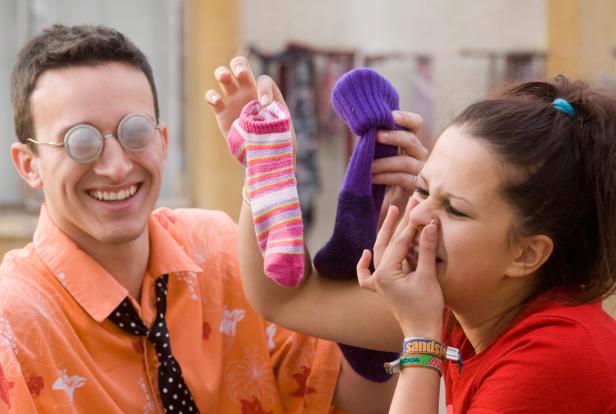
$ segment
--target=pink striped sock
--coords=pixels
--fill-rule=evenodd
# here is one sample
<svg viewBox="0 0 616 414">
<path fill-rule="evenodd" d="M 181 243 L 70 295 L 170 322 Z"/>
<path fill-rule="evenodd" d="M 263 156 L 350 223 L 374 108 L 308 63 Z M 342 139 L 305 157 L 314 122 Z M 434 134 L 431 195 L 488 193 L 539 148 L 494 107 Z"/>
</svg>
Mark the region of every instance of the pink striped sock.
<svg viewBox="0 0 616 414">
<path fill-rule="evenodd" d="M 229 149 L 239 162 L 247 166 L 246 181 L 258 244 L 264 257 L 264 269 L 266 275 L 282 285 L 295 287 L 301 281 L 304 271 L 304 255 L 303 226 L 294 173 L 293 147 L 289 113 L 275 102 L 264 108 L 256 101 L 252 101 L 244 107 L 240 116 L 233 124 L 227 138 Z"/>
</svg>

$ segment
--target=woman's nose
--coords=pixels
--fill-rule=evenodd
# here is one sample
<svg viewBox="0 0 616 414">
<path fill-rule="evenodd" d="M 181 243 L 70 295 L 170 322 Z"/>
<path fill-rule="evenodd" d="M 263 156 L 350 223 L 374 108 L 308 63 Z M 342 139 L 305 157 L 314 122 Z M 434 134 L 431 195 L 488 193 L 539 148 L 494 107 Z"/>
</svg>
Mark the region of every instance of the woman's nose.
<svg viewBox="0 0 616 414">
<path fill-rule="evenodd" d="M 418 205 L 416 205 L 410 213 L 409 219 L 412 224 L 417 227 L 422 227 L 428 224 L 434 218 L 435 214 L 431 199 L 426 198 L 420 200 Z"/>
</svg>

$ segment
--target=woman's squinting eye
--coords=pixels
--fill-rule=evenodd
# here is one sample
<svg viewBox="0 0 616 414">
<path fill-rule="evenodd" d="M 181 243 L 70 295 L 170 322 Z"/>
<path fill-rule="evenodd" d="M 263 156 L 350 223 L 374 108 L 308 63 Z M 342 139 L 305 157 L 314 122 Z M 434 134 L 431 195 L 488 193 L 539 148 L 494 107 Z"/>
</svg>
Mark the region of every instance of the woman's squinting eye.
<svg viewBox="0 0 616 414">
<path fill-rule="evenodd" d="M 453 216 L 462 218 L 465 217 L 469 217 L 466 214 L 456 209 L 450 204 L 448 203 L 446 208 L 449 214 L 450 214 Z"/>
<path fill-rule="evenodd" d="M 465 213 L 453 207 L 449 201 L 443 201 L 445 209 L 447 213 L 455 217 L 461 218 L 465 218 L 470 217 Z M 415 192 L 418 198 L 426 199 L 430 195 L 428 191 L 421 187 L 417 186 Z"/>
<path fill-rule="evenodd" d="M 429 194 L 428 191 L 427 191 L 421 187 L 417 186 L 415 192 L 417 195 L 423 198 L 424 198 L 430 195 Z"/>
</svg>

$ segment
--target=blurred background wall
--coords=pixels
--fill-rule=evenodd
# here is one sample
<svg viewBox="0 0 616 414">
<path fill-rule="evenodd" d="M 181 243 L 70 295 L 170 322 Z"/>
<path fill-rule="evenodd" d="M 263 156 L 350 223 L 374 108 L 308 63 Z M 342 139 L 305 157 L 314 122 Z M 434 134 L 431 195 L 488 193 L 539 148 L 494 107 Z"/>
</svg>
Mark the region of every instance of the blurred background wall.
<svg viewBox="0 0 616 414">
<path fill-rule="evenodd" d="M 467 2 L 459 0 L 295 0 L 0 0 L 0 253 L 30 241 L 42 196 L 23 186 L 13 168 L 8 153 L 14 136 L 9 96 L 10 73 L 20 46 L 43 28 L 57 22 L 72 24 L 107 24 L 127 34 L 150 57 L 160 94 L 161 116 L 170 126 L 170 151 L 160 205 L 222 209 L 237 219 L 243 170 L 230 157 L 202 95 L 214 85 L 212 72 L 239 52 L 249 56 L 257 72 L 271 74 L 283 87 L 300 133 L 300 193 L 309 226 L 308 241 L 314 250 L 329 238 L 334 217 L 337 193 L 354 140 L 336 120 L 329 105 L 329 93 L 336 78 L 351 67 L 370 66 L 382 73 L 399 91 L 402 109 L 421 112 L 427 125 L 421 137 L 430 147 L 439 132 L 458 111 L 472 101 L 485 96 L 510 81 L 564 73 L 616 88 L 616 27 L 612 23 L 616 15 L 616 3 L 610 0 L 478 0 Z"/>
</svg>

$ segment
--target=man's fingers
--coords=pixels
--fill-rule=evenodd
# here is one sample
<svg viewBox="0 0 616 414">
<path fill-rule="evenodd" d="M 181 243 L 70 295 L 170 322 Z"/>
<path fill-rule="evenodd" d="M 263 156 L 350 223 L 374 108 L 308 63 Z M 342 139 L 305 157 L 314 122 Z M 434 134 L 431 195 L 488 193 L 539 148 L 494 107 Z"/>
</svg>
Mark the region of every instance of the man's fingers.
<svg viewBox="0 0 616 414">
<path fill-rule="evenodd" d="M 415 175 L 410 174 L 406 173 L 394 172 L 383 172 L 385 173 L 372 174 L 372 184 L 379 185 L 384 185 L 390 187 L 398 187 L 404 191 L 408 195 L 412 194 L 416 187 L 417 179 Z"/>
<path fill-rule="evenodd" d="M 370 267 L 371 254 L 369 250 L 363 250 L 362 255 L 359 260 L 356 267 L 357 276 L 359 284 L 362 288 L 374 291 L 374 282 L 371 277 Z"/>
<path fill-rule="evenodd" d="M 377 142 L 384 144 L 391 145 L 399 147 L 402 153 L 422 161 L 426 160 L 428 155 L 428 151 L 424 146 L 416 135 L 411 132 L 404 130 L 382 130 L 377 133 Z"/>
<path fill-rule="evenodd" d="M 419 114 L 403 111 L 397 110 L 399 111 L 393 111 L 392 116 L 393 114 L 394 121 L 397 125 L 414 133 L 417 133 L 423 124 L 423 118 Z"/>
<path fill-rule="evenodd" d="M 420 234 L 418 263 L 417 267 L 416 274 L 427 276 L 436 276 L 436 260 L 438 244 L 438 228 L 436 222 L 434 221 L 425 226 Z"/>
<path fill-rule="evenodd" d="M 380 158 L 373 161 L 372 166 L 372 174 L 385 173 L 405 173 L 415 175 L 419 174 L 424 163 L 422 161 L 407 155 L 399 155 L 395 156 Z"/>
</svg>

